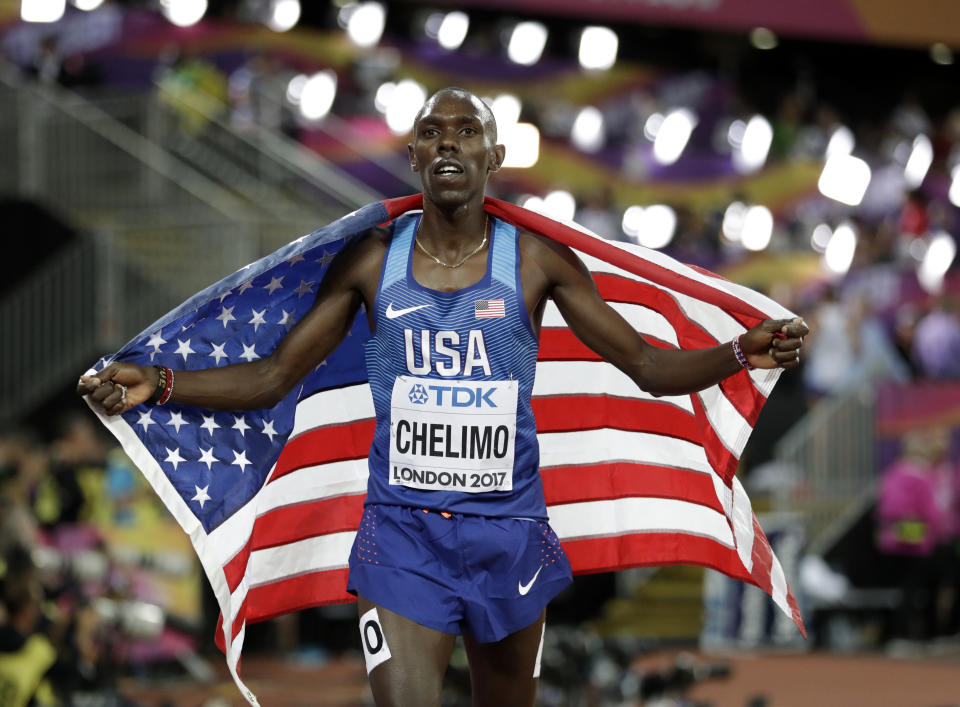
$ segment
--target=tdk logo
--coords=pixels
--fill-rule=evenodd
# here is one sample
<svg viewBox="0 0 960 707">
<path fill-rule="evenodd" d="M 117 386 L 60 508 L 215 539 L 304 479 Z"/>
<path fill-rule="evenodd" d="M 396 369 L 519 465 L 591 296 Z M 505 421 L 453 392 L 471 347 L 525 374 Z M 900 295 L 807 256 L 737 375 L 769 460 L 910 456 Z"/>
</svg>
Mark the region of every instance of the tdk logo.
<svg viewBox="0 0 960 707">
<path fill-rule="evenodd" d="M 431 396 L 437 406 L 447 406 L 457 408 L 474 407 L 478 408 L 486 406 L 493 408 L 497 407 L 492 397 L 498 388 L 492 387 L 485 390 L 482 386 L 472 386 L 428 385 L 429 394 L 423 385 L 418 383 L 412 386 L 408 396 L 411 402 L 418 404 L 424 404 L 430 400 Z"/>
<path fill-rule="evenodd" d="M 428 395 L 422 384 L 417 383 L 413 385 L 409 393 L 409 399 L 412 403 L 419 404 L 425 404 L 428 400 Z"/>
</svg>

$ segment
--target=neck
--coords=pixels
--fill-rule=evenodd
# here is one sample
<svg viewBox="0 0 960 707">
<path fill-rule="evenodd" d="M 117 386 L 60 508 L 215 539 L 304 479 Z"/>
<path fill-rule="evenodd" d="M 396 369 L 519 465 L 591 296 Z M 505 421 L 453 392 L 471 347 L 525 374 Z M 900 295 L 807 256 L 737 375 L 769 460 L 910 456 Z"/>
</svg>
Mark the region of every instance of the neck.
<svg viewBox="0 0 960 707">
<path fill-rule="evenodd" d="M 483 201 L 482 197 L 449 209 L 438 206 L 426 198 L 423 203 L 423 214 L 417 236 L 425 243 L 434 245 L 454 252 L 475 243 L 485 235 L 487 217 L 483 209 Z"/>
</svg>

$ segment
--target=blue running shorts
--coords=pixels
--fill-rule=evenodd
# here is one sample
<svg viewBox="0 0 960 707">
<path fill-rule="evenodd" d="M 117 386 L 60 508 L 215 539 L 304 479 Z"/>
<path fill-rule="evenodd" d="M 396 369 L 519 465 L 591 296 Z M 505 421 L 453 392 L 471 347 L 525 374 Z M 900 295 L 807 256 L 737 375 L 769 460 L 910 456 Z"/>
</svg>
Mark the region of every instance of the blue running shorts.
<svg viewBox="0 0 960 707">
<path fill-rule="evenodd" d="M 452 634 L 468 633 L 480 643 L 495 642 L 533 623 L 550 600 L 573 581 L 570 565 L 555 533 L 545 521 L 443 513 L 412 508 L 379 504 L 366 506 L 350 557 L 348 591 L 431 629 Z"/>
</svg>

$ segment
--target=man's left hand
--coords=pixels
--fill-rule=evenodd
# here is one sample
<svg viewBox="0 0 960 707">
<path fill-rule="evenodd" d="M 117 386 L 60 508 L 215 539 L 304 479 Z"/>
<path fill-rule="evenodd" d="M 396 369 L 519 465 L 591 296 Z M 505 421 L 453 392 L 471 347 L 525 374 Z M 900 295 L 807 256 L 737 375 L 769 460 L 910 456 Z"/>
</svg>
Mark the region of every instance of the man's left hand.
<svg viewBox="0 0 960 707">
<path fill-rule="evenodd" d="M 810 331 L 801 318 L 779 320 L 765 320 L 742 335 L 740 339 L 741 348 L 749 364 L 755 368 L 765 369 L 782 368 L 793 368 L 799 365 L 804 336 Z"/>
</svg>

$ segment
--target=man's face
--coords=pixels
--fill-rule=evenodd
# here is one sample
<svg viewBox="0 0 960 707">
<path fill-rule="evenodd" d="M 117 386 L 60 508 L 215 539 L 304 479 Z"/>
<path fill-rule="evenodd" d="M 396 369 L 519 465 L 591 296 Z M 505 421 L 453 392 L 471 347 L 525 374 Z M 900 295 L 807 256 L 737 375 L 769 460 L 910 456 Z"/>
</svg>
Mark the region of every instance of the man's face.
<svg viewBox="0 0 960 707">
<path fill-rule="evenodd" d="M 489 135 L 476 105 L 465 95 L 447 92 L 432 99 L 415 125 L 412 140 L 407 147 L 412 168 L 420 173 L 425 197 L 439 206 L 455 206 L 466 203 L 483 192 L 490 172 L 498 170 L 503 159 L 503 146 L 493 145 L 493 136 Z"/>
</svg>

